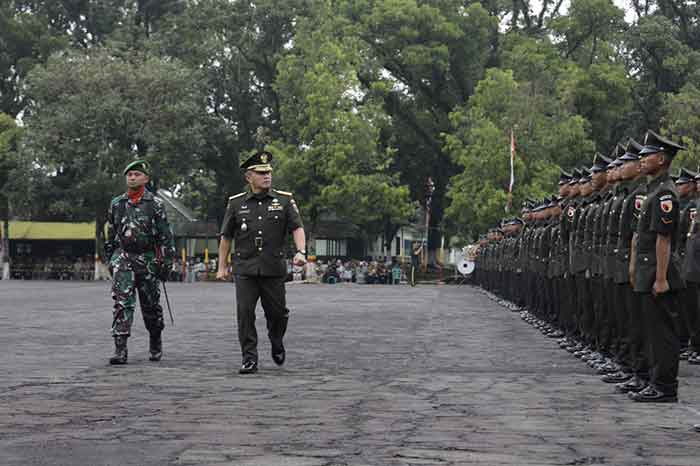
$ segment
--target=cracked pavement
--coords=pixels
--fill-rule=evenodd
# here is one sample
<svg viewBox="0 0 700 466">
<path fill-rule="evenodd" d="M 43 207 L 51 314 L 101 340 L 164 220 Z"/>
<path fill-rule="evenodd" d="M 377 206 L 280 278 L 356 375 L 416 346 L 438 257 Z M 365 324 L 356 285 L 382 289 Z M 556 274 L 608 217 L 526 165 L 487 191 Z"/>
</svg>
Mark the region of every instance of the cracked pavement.
<svg viewBox="0 0 700 466">
<path fill-rule="evenodd" d="M 279 369 L 271 361 L 262 310 L 258 312 L 261 371 L 253 376 L 237 375 L 240 356 L 236 335 L 233 286 L 221 283 L 167 284 L 177 326 L 165 328 L 163 361 L 148 362 L 148 336 L 138 317 L 129 342 L 129 366 L 111 368 L 106 362 L 112 351 L 109 284 L 105 282 L 62 282 L 0 281 L 0 464 L 4 465 L 237 465 L 284 466 L 441 465 L 634 465 L 697 466 L 700 437 L 691 427 L 700 421 L 700 367 L 681 362 L 680 404 L 634 404 L 605 384 L 584 364 L 476 289 L 468 286 L 288 285 L 288 304 L 292 312 L 287 338 L 287 364 Z"/>
</svg>

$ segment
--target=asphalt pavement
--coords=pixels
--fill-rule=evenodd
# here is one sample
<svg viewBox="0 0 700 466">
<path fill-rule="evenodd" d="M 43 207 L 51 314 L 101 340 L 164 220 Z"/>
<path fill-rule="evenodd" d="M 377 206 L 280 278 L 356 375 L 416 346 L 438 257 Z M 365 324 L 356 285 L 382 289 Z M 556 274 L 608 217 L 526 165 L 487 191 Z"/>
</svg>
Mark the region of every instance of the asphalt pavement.
<svg viewBox="0 0 700 466">
<path fill-rule="evenodd" d="M 111 305 L 108 282 L 0 282 L 0 465 L 65 465 L 76 466 L 137 465 L 347 466 L 376 465 L 634 465 L 697 466 L 700 462 L 700 435 L 692 427 L 700 422 L 700 366 L 681 365 L 680 403 L 653 405 L 633 403 L 600 380 L 591 369 L 513 314 L 470 286 L 311 285 L 298 283 L 288 286 L 288 304 L 292 312 L 286 341 L 288 362 L 280 369 L 271 360 L 262 310 L 258 312 L 261 372 L 251 376 L 239 376 L 240 355 L 235 324 L 233 285 L 221 283 L 167 284 L 177 323 L 165 329 L 163 361 L 148 362 L 148 338 L 138 311 L 129 345 L 129 365 L 121 367 L 106 364 L 114 346 L 110 337 Z"/>
</svg>

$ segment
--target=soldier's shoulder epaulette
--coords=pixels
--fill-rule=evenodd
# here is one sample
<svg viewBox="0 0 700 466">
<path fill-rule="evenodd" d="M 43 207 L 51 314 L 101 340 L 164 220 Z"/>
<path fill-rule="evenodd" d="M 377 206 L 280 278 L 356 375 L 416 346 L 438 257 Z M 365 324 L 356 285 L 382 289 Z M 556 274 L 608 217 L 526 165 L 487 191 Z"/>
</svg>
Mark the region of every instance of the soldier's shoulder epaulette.
<svg viewBox="0 0 700 466">
<path fill-rule="evenodd" d="M 247 193 L 246 192 L 242 192 L 235 195 L 229 197 L 229 200 L 232 200 L 243 196 Z"/>
<path fill-rule="evenodd" d="M 285 191 L 274 189 L 273 189 L 274 192 L 281 195 L 292 197 L 294 195 L 290 192 Z"/>
</svg>

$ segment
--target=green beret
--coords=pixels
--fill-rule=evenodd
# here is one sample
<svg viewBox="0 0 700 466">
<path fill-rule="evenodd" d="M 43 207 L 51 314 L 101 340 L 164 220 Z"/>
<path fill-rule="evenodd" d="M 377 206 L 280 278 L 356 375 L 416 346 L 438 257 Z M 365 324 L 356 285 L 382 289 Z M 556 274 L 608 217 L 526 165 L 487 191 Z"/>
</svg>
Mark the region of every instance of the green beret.
<svg viewBox="0 0 700 466">
<path fill-rule="evenodd" d="M 137 160 L 129 163 L 124 170 L 123 173 L 125 175 L 132 170 L 140 171 L 146 175 L 150 175 L 150 166 L 147 161 L 143 160 Z"/>
</svg>

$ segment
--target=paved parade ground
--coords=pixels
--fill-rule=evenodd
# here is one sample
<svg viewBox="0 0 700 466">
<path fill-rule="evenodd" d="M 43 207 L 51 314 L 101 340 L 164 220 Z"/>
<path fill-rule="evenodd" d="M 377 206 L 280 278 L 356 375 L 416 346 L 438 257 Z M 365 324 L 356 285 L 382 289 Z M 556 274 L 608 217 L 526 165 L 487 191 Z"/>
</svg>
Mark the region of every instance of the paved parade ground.
<svg viewBox="0 0 700 466">
<path fill-rule="evenodd" d="M 681 363 L 680 404 L 637 404 L 614 392 L 592 370 L 521 320 L 519 314 L 504 309 L 470 286 L 289 285 L 288 302 L 292 312 L 286 344 L 287 364 L 279 369 L 272 363 L 261 310 L 258 321 L 261 371 L 253 376 L 238 376 L 240 358 L 236 336 L 233 286 L 224 283 L 168 284 L 177 324 L 164 332 L 164 359 L 158 363 L 148 362 L 148 338 L 138 313 L 129 343 L 129 366 L 109 367 L 106 362 L 112 351 L 110 301 L 107 282 L 0 282 L 0 465 L 259 465 L 263 466 L 348 465 L 678 465 L 697 466 L 700 461 L 700 436 L 691 426 L 700 422 L 700 367 Z"/>
</svg>

